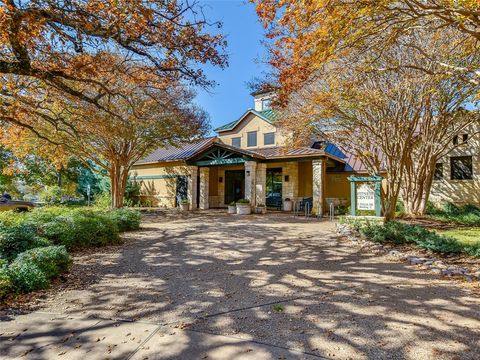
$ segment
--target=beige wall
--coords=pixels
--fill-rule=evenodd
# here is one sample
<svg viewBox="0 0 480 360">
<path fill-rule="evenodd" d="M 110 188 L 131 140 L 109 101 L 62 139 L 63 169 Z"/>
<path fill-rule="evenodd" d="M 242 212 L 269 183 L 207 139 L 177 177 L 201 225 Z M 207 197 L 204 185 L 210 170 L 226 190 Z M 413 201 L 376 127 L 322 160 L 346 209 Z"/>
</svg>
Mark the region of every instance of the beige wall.
<svg viewBox="0 0 480 360">
<path fill-rule="evenodd" d="M 175 176 L 180 175 L 189 175 L 190 173 L 189 167 L 182 162 L 170 162 L 170 163 L 135 165 L 132 169 L 130 175 L 138 177 L 137 179 L 141 184 L 141 197 L 144 201 L 147 199 L 151 201 L 153 206 L 168 207 L 175 207 L 176 185 L 176 180 Z M 142 179 L 143 176 L 154 176 L 163 177 L 165 178 L 149 179 Z"/>
<path fill-rule="evenodd" d="M 453 149 L 450 153 L 439 161 L 443 164 L 443 180 L 434 180 L 431 191 L 430 200 L 437 204 L 445 202 L 453 202 L 459 204 L 475 204 L 480 205 L 480 134 L 475 134 L 475 128 L 473 127 L 464 132 L 469 134 L 469 138 L 466 144 L 461 144 Z M 451 175 L 450 158 L 454 156 L 472 156 L 473 180 L 452 180 Z M 459 136 L 459 142 L 462 143 L 462 136 Z"/>
<path fill-rule="evenodd" d="M 228 145 L 232 145 L 232 138 L 241 137 L 241 148 L 248 149 L 265 148 L 284 145 L 287 141 L 287 137 L 285 133 L 261 118 L 251 113 L 246 116 L 246 117 L 235 129 L 231 131 L 218 133 L 218 136 L 222 142 Z M 247 132 L 257 131 L 257 147 L 247 147 Z M 275 144 L 271 145 L 264 145 L 264 134 L 275 132 Z"/>
</svg>

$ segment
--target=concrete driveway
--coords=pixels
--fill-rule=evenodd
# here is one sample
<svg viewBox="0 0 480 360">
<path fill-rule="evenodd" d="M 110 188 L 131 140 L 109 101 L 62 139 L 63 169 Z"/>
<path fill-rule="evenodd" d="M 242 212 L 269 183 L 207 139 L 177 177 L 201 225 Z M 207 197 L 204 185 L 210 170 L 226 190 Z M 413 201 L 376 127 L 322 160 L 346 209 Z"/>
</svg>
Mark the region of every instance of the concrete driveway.
<svg viewBox="0 0 480 360">
<path fill-rule="evenodd" d="M 212 211 L 192 214 L 167 213 L 146 217 L 141 231 L 128 234 L 124 245 L 98 249 L 76 256 L 72 274 L 79 274 L 81 283 L 48 292 L 37 300 L 35 311 L 23 314 L 3 314 L 0 333 L 0 358 L 63 359 L 382 359 L 478 359 L 480 352 L 480 301 L 467 286 L 414 270 L 414 266 L 396 262 L 391 259 L 361 252 L 335 235 L 333 223 L 291 218 L 286 215 L 240 217 Z"/>
</svg>

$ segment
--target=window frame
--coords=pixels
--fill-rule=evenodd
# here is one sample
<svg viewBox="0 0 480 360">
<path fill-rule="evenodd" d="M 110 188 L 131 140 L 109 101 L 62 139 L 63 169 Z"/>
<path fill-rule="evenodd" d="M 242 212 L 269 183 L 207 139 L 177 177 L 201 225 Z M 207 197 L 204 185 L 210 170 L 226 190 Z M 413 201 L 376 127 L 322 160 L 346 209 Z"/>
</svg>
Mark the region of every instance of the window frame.
<svg viewBox="0 0 480 360">
<path fill-rule="evenodd" d="M 239 148 L 241 147 L 241 137 L 235 137 L 231 138 L 231 146 Z M 238 141 L 238 146 L 233 143 L 236 141 Z"/>
<path fill-rule="evenodd" d="M 272 108 L 271 104 L 272 102 L 271 98 L 264 98 L 266 99 L 261 99 L 261 105 L 262 111 L 267 110 L 271 110 Z M 267 104 L 267 106 L 264 105 Z"/>
<path fill-rule="evenodd" d="M 264 145 L 275 145 L 276 138 L 275 140 L 276 135 L 275 132 L 270 132 L 262 134 L 264 135 Z M 272 136 L 272 142 L 267 143 L 266 138 L 267 140 L 267 136 Z"/>
<path fill-rule="evenodd" d="M 247 147 L 256 147 L 258 143 L 258 137 L 257 135 L 258 131 L 249 131 L 251 132 L 247 132 Z M 255 143 L 252 145 L 250 141 L 250 137 L 253 133 L 255 136 Z"/>
<path fill-rule="evenodd" d="M 469 155 L 465 155 L 467 156 L 458 156 L 450 157 L 450 179 L 456 181 L 474 180 L 473 179 L 473 157 Z M 466 159 L 469 164 L 467 164 L 467 168 L 469 168 L 469 173 L 470 171 L 469 177 L 456 177 L 457 174 L 458 176 L 458 171 L 459 171 L 465 174 L 464 169 L 456 170 L 454 165 L 457 161 L 461 161 Z"/>
<path fill-rule="evenodd" d="M 433 180 L 436 181 L 440 181 L 444 179 L 444 164 L 443 162 L 439 162 L 435 164 L 435 168 Z"/>
</svg>

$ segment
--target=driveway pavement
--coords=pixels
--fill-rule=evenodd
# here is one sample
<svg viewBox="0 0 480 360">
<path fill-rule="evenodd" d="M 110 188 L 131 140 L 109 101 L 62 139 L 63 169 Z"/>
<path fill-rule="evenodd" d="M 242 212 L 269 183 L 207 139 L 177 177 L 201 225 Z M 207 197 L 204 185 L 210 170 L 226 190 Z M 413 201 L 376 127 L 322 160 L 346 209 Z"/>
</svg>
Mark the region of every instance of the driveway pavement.
<svg viewBox="0 0 480 360">
<path fill-rule="evenodd" d="M 478 359 L 480 352 L 480 299 L 466 286 L 415 270 L 414 266 L 396 262 L 386 257 L 364 253 L 335 235 L 333 223 L 291 218 L 286 215 L 276 215 L 241 217 L 213 211 L 193 214 L 167 213 L 146 217 L 141 231 L 128 234 L 124 245 L 99 249 L 76 256 L 72 274 L 80 274 L 81 283 L 52 291 L 37 299 L 35 310 L 24 314 L 8 313 L 2 317 L 0 336 L 0 358 L 55 359 L 347 359 Z"/>
</svg>

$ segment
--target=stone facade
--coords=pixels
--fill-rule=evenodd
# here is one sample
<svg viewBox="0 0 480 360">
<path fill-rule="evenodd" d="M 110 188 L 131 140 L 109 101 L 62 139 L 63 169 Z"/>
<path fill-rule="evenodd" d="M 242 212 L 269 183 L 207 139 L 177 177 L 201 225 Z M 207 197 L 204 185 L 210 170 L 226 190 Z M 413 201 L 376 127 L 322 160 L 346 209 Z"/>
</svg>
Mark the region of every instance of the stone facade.
<svg viewBox="0 0 480 360">
<path fill-rule="evenodd" d="M 200 170 L 200 187 L 199 192 L 200 190 L 199 203 L 199 208 L 204 210 L 209 209 L 209 185 L 210 181 L 209 176 L 209 168 L 207 167 L 201 167 Z"/>
<path fill-rule="evenodd" d="M 313 174 L 313 211 L 318 215 L 322 216 L 324 212 L 324 197 L 325 199 L 324 192 L 325 194 L 324 188 L 325 166 L 325 162 L 322 158 L 321 160 L 312 160 Z"/>
</svg>

